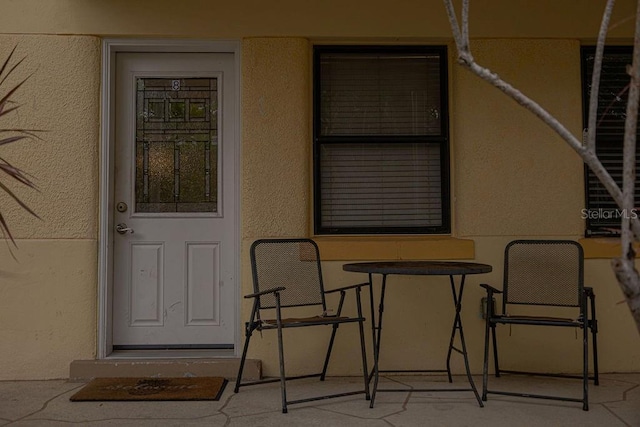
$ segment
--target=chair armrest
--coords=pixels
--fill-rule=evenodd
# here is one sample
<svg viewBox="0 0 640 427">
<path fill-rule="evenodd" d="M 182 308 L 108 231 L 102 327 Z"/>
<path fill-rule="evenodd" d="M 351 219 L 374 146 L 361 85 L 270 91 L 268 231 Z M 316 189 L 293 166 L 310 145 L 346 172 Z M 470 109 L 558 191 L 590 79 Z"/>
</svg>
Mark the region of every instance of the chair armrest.
<svg viewBox="0 0 640 427">
<path fill-rule="evenodd" d="M 494 293 L 499 294 L 503 293 L 503 291 L 497 289 L 487 284 L 480 284 L 480 286 L 486 289 L 487 293 L 492 294 Z"/>
<path fill-rule="evenodd" d="M 358 284 L 352 285 L 324 291 L 325 294 L 333 293 L 352 289 L 359 288 L 366 286 L 369 286 L 370 284 L 369 282 L 366 282 Z"/>
<path fill-rule="evenodd" d="M 284 290 L 287 288 L 283 287 L 276 287 L 274 288 L 268 289 L 263 291 L 251 294 L 245 295 L 244 298 L 253 298 L 261 296 L 266 294 L 279 292 Z"/>
<path fill-rule="evenodd" d="M 487 291 L 487 297 L 483 299 L 486 305 L 483 309 L 482 317 L 488 321 L 496 315 L 495 302 L 494 294 L 501 294 L 504 292 L 497 289 L 487 284 L 481 284 L 479 285 Z"/>
</svg>

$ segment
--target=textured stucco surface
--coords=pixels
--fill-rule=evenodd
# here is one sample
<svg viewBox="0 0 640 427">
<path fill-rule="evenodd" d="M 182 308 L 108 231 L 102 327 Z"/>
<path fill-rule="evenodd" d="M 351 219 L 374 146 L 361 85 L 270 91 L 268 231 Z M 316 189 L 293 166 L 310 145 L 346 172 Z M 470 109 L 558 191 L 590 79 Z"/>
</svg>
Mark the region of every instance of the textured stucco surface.
<svg viewBox="0 0 640 427">
<path fill-rule="evenodd" d="M 252 293 L 251 270 L 249 259 L 249 246 L 257 237 L 304 236 L 309 232 L 310 174 L 311 137 L 310 132 L 310 44 L 306 39 L 262 38 L 243 40 L 242 49 L 242 200 L 241 225 L 242 241 L 242 294 Z M 274 362 L 277 351 L 273 340 L 257 340 L 252 341 L 250 357 L 265 359 L 269 365 Z M 251 301 L 242 299 L 242 319 L 249 318 L 251 307 Z M 313 346 L 313 338 L 306 337 L 307 343 Z M 302 368 L 294 364 L 291 368 L 295 370 Z M 298 333 L 298 339 L 306 340 Z"/>
<path fill-rule="evenodd" d="M 19 249 L 16 253 L 17 261 L 13 261 L 4 245 L 0 245 L 0 255 L 3 261 L 0 272 L 0 362 L 4 367 L 0 372 L 0 380 L 67 378 L 69 373 L 69 365 L 72 360 L 95 357 L 97 302 L 96 296 L 97 270 L 96 265 L 97 249 L 96 240 L 32 239 L 18 241 Z"/>
<path fill-rule="evenodd" d="M 20 244 L 17 263 L 1 247 L 0 362 L 4 367 L 0 379 L 64 378 L 71 361 L 96 357 L 97 286 L 98 164 L 100 101 L 100 38 L 92 35 L 139 37 L 241 38 L 242 143 L 241 180 L 242 295 L 251 291 L 248 245 L 258 237 L 310 235 L 312 227 L 311 55 L 313 43 L 450 43 L 450 37 L 441 0 L 387 2 L 337 1 L 307 3 L 289 0 L 274 4 L 245 0 L 221 5 L 202 0 L 187 0 L 176 11 L 175 2 L 165 1 L 0 0 L 0 32 L 29 35 L 0 35 L 0 56 L 18 44 L 17 57 L 27 56 L 22 69 L 34 75 L 15 98 L 23 105 L 12 124 L 46 130 L 42 140 L 2 148 L 1 156 L 32 173 L 42 192 L 20 190 L 19 194 L 43 219 L 32 219 L 2 195 L 0 205 Z M 462 252 L 455 246 L 451 253 L 473 253 L 476 261 L 493 264 L 493 273 L 468 279 L 462 313 L 473 372 L 481 371 L 483 324 L 479 314 L 482 281 L 500 286 L 503 246 L 514 237 L 579 238 L 584 230 L 579 211 L 583 207 L 582 164 L 566 144 L 519 106 L 456 64 L 450 44 L 450 94 L 453 236 L 470 247 Z M 579 40 L 589 40 L 596 34 L 602 5 L 552 1 L 492 0 L 472 9 L 473 48 L 475 57 L 540 102 L 578 135 L 581 127 Z M 447 281 L 439 279 L 393 278 L 386 309 L 383 362 L 389 368 L 442 368 L 453 312 Z M 597 290 L 600 325 L 600 358 L 602 371 L 640 371 L 640 341 L 606 259 L 587 261 L 587 282 Z M 560 355 L 549 359 L 536 356 L 535 348 L 520 352 L 530 332 L 515 328 L 504 351 L 516 358 L 516 364 L 556 371 L 576 371 L 562 352 L 566 342 L 579 349 L 573 331 L 554 331 L 547 349 Z M 326 331 L 311 332 L 299 330 L 286 335 L 287 369 L 292 374 L 314 371 L 321 362 Z M 354 355 L 357 329 L 345 327 L 338 338 L 330 374 L 358 374 L 360 361 Z M 363 281 L 365 277 L 341 271 L 350 249 L 360 247 L 352 243 L 324 265 L 327 288 Z M 250 356 L 263 359 L 265 375 L 277 373 L 277 353 L 273 334 L 265 333 L 263 340 L 256 334 Z M 419 240 L 390 245 L 411 247 L 410 254 L 421 254 Z M 631 35 L 629 22 L 616 26 L 614 37 Z M 618 16 L 628 15 L 632 1 L 619 2 Z M 241 322 L 249 317 L 249 301 L 241 299 Z M 460 361 L 454 359 L 454 371 L 462 373 Z M 433 240 L 422 254 L 436 251 Z M 353 301 L 348 301 L 347 312 L 353 313 Z M 365 337 L 371 350 L 370 329 Z"/>
<path fill-rule="evenodd" d="M 544 125 L 498 91 L 453 63 L 451 69 L 451 139 L 455 225 L 454 236 L 474 241 L 475 261 L 493 264 L 493 273 L 468 278 L 465 293 L 463 317 L 472 371 L 481 372 L 484 326 L 480 313 L 480 301 L 484 293 L 478 283 L 490 283 L 501 288 L 504 246 L 512 239 L 530 237 L 579 239 L 583 226 L 579 211 L 583 208 L 582 164 L 576 154 Z M 478 59 L 538 101 L 576 133 L 581 130 L 581 116 L 579 42 L 560 40 L 475 40 L 473 47 Z M 381 361 L 389 370 L 416 367 L 439 370 L 443 366 L 453 313 L 448 282 L 442 278 L 410 278 L 393 276 L 389 283 L 388 301 L 385 305 L 385 343 Z M 251 127 L 248 102 L 256 102 L 244 93 L 244 209 L 255 207 L 256 212 L 245 211 L 243 265 L 244 291 L 250 290 L 250 272 L 248 246 L 253 238 L 263 235 L 287 236 L 294 232 L 302 214 L 299 208 L 303 198 L 275 171 L 269 171 L 264 179 L 254 178 L 256 183 L 279 185 L 286 197 L 267 190 L 269 197 L 254 205 L 256 190 L 247 191 L 247 183 L 258 164 L 273 152 L 253 154 L 247 135 L 257 139 L 265 130 Z M 602 371 L 637 371 L 640 367 L 640 341 L 619 289 L 606 260 L 587 260 L 586 278 L 597 294 L 600 325 L 600 364 Z M 545 371 L 572 372 L 579 370 L 580 342 L 574 330 L 514 327 L 510 337 L 508 327 L 500 331 L 503 355 L 513 369 L 533 368 Z M 292 330 L 284 339 L 291 358 L 286 367 L 291 374 L 309 373 L 322 363 L 322 330 L 311 335 Z M 367 276 L 342 271 L 342 263 L 359 260 L 355 240 L 342 247 L 341 258 L 324 263 L 325 284 L 329 288 L 365 281 Z M 341 328 L 331 373 L 355 375 L 360 369 L 354 344 L 358 340 L 356 328 Z M 278 367 L 275 339 L 254 338 L 251 356 L 262 359 L 265 375 L 276 375 Z M 272 211 L 272 197 L 300 199 L 276 217 L 260 217 L 260 206 Z M 277 154 L 296 164 L 295 156 L 309 155 L 300 150 L 294 155 L 284 139 L 286 154 Z M 546 358 L 538 351 L 547 338 L 545 349 L 555 357 Z M 463 372 L 461 361 L 453 357 L 454 371 Z M 281 122 L 286 129 L 303 125 L 286 120 Z M 249 315 L 250 305 L 244 301 L 243 319 Z M 251 40 L 266 47 L 272 40 Z M 255 79 L 245 67 L 245 79 Z M 343 253 L 354 249 L 353 260 Z M 407 342 L 411 342 L 411 351 L 402 351 Z M 249 49 L 245 49 L 243 59 L 247 62 Z M 353 311 L 353 301 L 348 301 L 347 308 Z M 263 167 L 273 166 L 273 157 Z M 370 338 L 367 332 L 366 339 L 370 350 Z"/>
<path fill-rule="evenodd" d="M 2 147 L 2 156 L 11 163 L 31 174 L 40 192 L 14 186 L 10 187 L 43 219 L 41 221 L 28 215 L 4 194 L 0 194 L 0 205 L 15 238 L 53 238 L 95 239 L 97 235 L 98 165 L 99 130 L 100 40 L 94 37 L 28 36 L 0 36 L 0 58 L 4 59 L 13 47 L 18 45 L 13 59 L 25 58 L 24 63 L 16 70 L 14 78 L 7 81 L 5 89 L 28 75 L 33 74 L 12 98 L 22 106 L 13 114 L 3 117 L 0 126 L 4 128 L 12 126 L 43 130 L 39 135 L 43 140 L 21 141 Z"/>
<path fill-rule="evenodd" d="M 454 214 L 456 218 L 456 229 L 460 236 L 545 235 L 579 235 L 584 230 L 580 212 L 584 206 L 583 165 L 578 155 L 570 149 L 569 145 L 531 113 L 510 99 L 500 91 L 462 67 L 453 65 L 452 69 L 453 81 L 451 114 L 452 130 L 452 151 L 454 155 Z M 576 135 L 581 135 L 580 49 L 578 41 L 547 40 L 477 40 L 471 44 L 476 60 L 493 71 L 541 105 Z"/>
<path fill-rule="evenodd" d="M 450 39 L 450 33 L 442 0 L 399 0 L 392 2 L 384 0 L 328 0 L 309 2 L 294 0 L 280 0 L 274 3 L 257 0 L 239 0 L 224 3 L 205 0 L 184 0 L 177 4 L 170 0 L 103 0 L 97 1 L 75 0 L 0 0 L 0 27 L 2 31 L 16 33 L 89 34 L 120 36 L 140 35 L 145 36 L 210 37 L 225 38 L 265 36 L 292 37 L 354 38 L 363 37 L 421 37 Z M 604 5 L 600 2 L 577 2 L 550 0 L 485 0 L 472 3 L 471 18 L 473 37 L 512 37 L 592 38 L 597 34 Z M 634 14 L 634 2 L 630 0 L 617 1 L 613 22 L 618 24 L 612 30 L 612 38 L 632 31 L 632 23 L 621 19 Z"/>
<path fill-rule="evenodd" d="M 0 379 L 34 379 L 67 377 L 70 360 L 95 356 L 96 328 L 98 176 L 100 41 L 94 37 L 30 36 L 0 36 L 0 58 L 4 58 L 17 45 L 15 59 L 25 58 L 9 85 L 31 74 L 30 79 L 16 92 L 14 100 L 21 105 L 20 109 L 0 120 L 0 128 L 18 127 L 43 130 L 40 134 L 42 140 L 22 141 L 2 147 L 2 157 L 31 174 L 40 191 L 10 186 L 40 217 L 41 221 L 30 216 L 4 194 L 0 195 L 0 205 L 19 247 L 14 251 L 17 261 L 13 259 L 6 245 L 0 245 L 0 343 L 0 363 L 7 368 L 0 370 Z"/>
<path fill-rule="evenodd" d="M 244 239 L 267 236 L 305 235 L 309 232 L 310 162 L 311 149 L 310 120 L 311 99 L 310 94 L 310 43 L 304 39 L 269 38 L 265 39 L 244 39 L 242 46 L 242 208 L 242 235 Z"/>
</svg>

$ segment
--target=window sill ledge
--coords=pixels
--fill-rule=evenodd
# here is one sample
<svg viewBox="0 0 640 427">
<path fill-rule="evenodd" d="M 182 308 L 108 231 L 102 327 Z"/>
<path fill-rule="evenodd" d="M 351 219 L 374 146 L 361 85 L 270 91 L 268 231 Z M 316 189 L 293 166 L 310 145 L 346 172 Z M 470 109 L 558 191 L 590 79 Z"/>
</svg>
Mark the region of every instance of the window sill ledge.
<svg viewBox="0 0 640 427">
<path fill-rule="evenodd" d="M 579 243 L 583 246 L 585 259 L 606 259 L 619 258 L 621 255 L 621 247 L 620 238 L 614 237 L 598 237 L 594 238 L 585 238 L 579 239 Z M 640 243 L 635 243 L 634 248 L 636 251 L 636 258 L 640 258 Z"/>
<path fill-rule="evenodd" d="M 368 261 L 391 260 L 418 260 L 425 259 L 434 260 L 475 259 L 474 241 L 469 239 L 461 239 L 445 236 L 426 237 L 422 236 L 418 237 L 377 236 L 373 237 L 335 237 L 317 236 L 313 238 L 318 245 L 322 260 L 329 261 Z"/>
</svg>

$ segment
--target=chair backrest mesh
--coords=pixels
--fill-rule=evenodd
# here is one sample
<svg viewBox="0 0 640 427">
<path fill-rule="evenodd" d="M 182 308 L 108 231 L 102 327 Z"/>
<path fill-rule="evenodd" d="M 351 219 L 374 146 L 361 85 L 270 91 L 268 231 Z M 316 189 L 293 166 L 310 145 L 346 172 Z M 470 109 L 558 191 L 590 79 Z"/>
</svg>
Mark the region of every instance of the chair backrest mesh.
<svg viewBox="0 0 640 427">
<path fill-rule="evenodd" d="M 259 292 L 277 287 L 283 287 L 287 289 L 281 292 L 281 307 L 291 307 L 313 305 L 321 305 L 326 310 L 318 246 L 311 239 L 261 239 L 252 244 L 250 252 L 252 267 L 254 292 Z M 275 297 L 271 294 L 260 297 L 260 309 L 276 307 Z"/>
<path fill-rule="evenodd" d="M 562 240 L 517 240 L 508 244 L 505 250 L 504 281 L 504 291 L 503 308 L 506 313 L 506 304 L 523 304 L 576 307 L 580 306 L 583 287 L 583 249 L 576 241 Z"/>
</svg>

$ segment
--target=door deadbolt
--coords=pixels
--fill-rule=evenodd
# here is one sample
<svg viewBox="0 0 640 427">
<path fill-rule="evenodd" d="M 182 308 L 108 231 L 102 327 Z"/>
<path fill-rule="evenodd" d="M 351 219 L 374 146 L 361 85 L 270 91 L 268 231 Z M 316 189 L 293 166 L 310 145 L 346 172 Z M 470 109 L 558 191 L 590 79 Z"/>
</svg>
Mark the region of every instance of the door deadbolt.
<svg viewBox="0 0 640 427">
<path fill-rule="evenodd" d="M 128 207 L 126 203 L 122 202 L 118 202 L 116 206 L 117 211 L 122 213 L 127 211 Z"/>
</svg>

